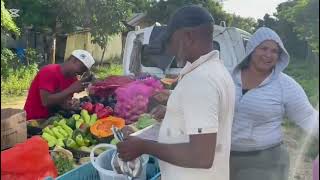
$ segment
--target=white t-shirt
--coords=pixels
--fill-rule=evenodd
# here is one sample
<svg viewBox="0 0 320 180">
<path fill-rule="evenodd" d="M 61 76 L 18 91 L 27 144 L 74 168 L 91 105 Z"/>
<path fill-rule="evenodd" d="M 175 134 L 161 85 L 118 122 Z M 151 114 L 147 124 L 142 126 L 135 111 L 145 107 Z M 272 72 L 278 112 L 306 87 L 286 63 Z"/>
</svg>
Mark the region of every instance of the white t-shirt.
<svg viewBox="0 0 320 180">
<path fill-rule="evenodd" d="M 229 161 L 231 138 L 231 130 L 233 118 L 235 97 L 235 89 L 232 78 L 220 59 L 218 51 L 213 51 L 203 56 L 198 59 L 198 60 L 184 68 L 182 72 L 180 81 L 170 96 L 168 101 L 166 114 L 161 126 L 159 134 L 158 142 L 169 144 L 188 143 L 190 135 L 209 133 L 217 133 L 217 141 L 213 165 L 210 169 L 190 168 L 185 168 L 173 165 L 164 161 L 160 161 L 161 176 L 162 180 L 229 180 Z"/>
</svg>

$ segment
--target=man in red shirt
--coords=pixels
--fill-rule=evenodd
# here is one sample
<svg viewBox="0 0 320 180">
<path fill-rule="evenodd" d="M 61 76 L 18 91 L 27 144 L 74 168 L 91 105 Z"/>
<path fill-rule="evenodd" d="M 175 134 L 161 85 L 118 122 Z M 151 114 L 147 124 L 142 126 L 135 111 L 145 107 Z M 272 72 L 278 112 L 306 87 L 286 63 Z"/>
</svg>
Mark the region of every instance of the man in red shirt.
<svg viewBox="0 0 320 180">
<path fill-rule="evenodd" d="M 73 94 L 81 92 L 85 89 L 88 84 L 82 82 L 77 79 L 77 76 L 82 74 L 87 71 L 91 68 L 95 61 L 90 53 L 84 50 L 74 50 L 68 60 L 61 64 L 52 64 L 42 67 L 35 77 L 30 87 L 24 109 L 27 115 L 27 120 L 36 119 L 41 119 L 48 118 L 53 109 L 58 106 L 62 107 L 61 106 L 66 103 L 66 100 L 72 98 Z"/>
</svg>

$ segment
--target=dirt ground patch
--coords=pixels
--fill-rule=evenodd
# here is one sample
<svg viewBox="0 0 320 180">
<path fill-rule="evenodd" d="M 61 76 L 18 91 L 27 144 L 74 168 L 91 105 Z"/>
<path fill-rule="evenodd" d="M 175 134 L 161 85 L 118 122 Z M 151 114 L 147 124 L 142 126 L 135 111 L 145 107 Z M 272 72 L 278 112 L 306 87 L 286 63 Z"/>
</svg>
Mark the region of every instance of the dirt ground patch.
<svg viewBox="0 0 320 180">
<path fill-rule="evenodd" d="M 296 140 L 299 138 L 294 138 L 296 137 L 298 132 L 296 128 L 283 128 L 284 130 L 284 142 L 286 145 L 289 152 L 290 158 L 289 180 L 311 180 L 312 178 L 312 159 L 306 155 L 307 147 L 310 140 L 308 137 L 304 137 L 301 144 L 301 140 Z"/>
<path fill-rule="evenodd" d="M 25 96 L 11 97 L 2 97 L 1 100 L 1 109 L 7 108 L 22 109 L 23 109 L 27 96 L 27 94 L 23 95 Z M 75 98 L 79 98 L 87 95 L 87 93 L 88 92 L 84 91 L 80 93 L 76 93 L 74 96 Z"/>
</svg>

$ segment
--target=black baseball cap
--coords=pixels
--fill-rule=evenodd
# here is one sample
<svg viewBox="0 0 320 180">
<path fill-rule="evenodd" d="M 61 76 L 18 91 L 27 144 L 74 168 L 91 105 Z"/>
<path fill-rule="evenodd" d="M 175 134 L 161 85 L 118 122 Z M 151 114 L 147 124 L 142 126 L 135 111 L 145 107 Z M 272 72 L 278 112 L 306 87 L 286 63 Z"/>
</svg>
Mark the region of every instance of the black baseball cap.
<svg viewBox="0 0 320 180">
<path fill-rule="evenodd" d="M 175 11 L 170 18 L 167 25 L 166 29 L 160 36 L 161 40 L 165 43 L 169 40 L 174 32 L 182 28 L 192 27 L 196 27 L 202 25 L 210 23 L 214 24 L 214 19 L 211 14 L 208 10 L 200 6 L 196 5 L 189 5 L 182 7 Z"/>
</svg>

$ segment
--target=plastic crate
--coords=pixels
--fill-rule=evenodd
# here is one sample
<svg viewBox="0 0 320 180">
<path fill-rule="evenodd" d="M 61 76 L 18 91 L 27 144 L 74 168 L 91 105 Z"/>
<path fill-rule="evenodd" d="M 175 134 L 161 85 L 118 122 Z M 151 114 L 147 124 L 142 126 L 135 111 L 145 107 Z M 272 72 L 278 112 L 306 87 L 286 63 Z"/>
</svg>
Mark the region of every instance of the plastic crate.
<svg viewBox="0 0 320 180">
<path fill-rule="evenodd" d="M 90 161 L 89 163 L 84 164 L 75 169 L 71 170 L 71 171 L 64 174 L 56 178 L 56 180 L 100 180 L 100 178 L 98 172 L 92 165 Z M 48 177 L 44 180 L 54 180 L 54 178 L 50 177 Z"/>
<path fill-rule="evenodd" d="M 60 176 L 55 179 L 51 177 L 47 177 L 43 180 L 100 180 L 100 178 L 97 170 L 92 166 L 91 162 L 89 162 L 87 163 L 82 165 Z M 149 174 L 147 171 L 147 176 L 152 177 L 147 179 L 151 180 L 159 180 L 160 174 L 158 166 L 157 161 L 156 159 L 150 157 L 148 164 L 147 170 L 149 170 Z"/>
</svg>

